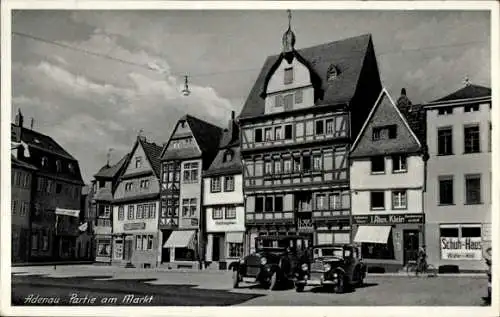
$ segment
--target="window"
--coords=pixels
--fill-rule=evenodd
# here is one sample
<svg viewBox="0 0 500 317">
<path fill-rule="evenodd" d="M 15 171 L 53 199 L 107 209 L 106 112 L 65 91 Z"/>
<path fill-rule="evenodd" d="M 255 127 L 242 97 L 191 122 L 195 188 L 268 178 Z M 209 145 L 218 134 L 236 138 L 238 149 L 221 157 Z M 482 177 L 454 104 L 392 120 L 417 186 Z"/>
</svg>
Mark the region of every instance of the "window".
<svg viewBox="0 0 500 317">
<path fill-rule="evenodd" d="M 272 139 L 272 128 L 265 128 L 265 141 L 271 141 Z"/>
<path fill-rule="evenodd" d="M 141 168 L 142 164 L 142 157 L 136 157 L 135 160 L 135 168 Z"/>
<path fill-rule="evenodd" d="M 225 210 L 225 218 L 228 219 L 236 219 L 236 207 L 234 206 L 227 206 Z"/>
<path fill-rule="evenodd" d="M 468 204 L 480 204 L 481 202 L 481 179 L 480 175 L 466 175 L 465 178 L 466 196 L 465 203 Z"/>
<path fill-rule="evenodd" d="M 126 192 L 131 191 L 132 191 L 133 187 L 133 183 L 131 182 L 129 182 L 125 184 L 125 190 Z"/>
<path fill-rule="evenodd" d="M 129 220 L 134 219 L 134 205 L 129 205 L 128 208 L 128 217 L 127 217 Z"/>
<path fill-rule="evenodd" d="M 281 95 L 276 95 L 275 98 L 275 103 L 274 105 L 276 108 L 283 107 L 283 96 Z"/>
<path fill-rule="evenodd" d="M 137 206 L 136 215 L 136 219 L 142 219 L 143 213 L 143 205 L 139 205 Z"/>
<path fill-rule="evenodd" d="M 372 157 L 371 160 L 371 173 L 385 173 L 385 158 L 383 157 Z"/>
<path fill-rule="evenodd" d="M 311 169 L 311 157 L 308 155 L 304 155 L 303 158 L 303 171 L 306 172 L 310 171 Z"/>
<path fill-rule="evenodd" d="M 372 139 L 375 141 L 383 140 L 394 139 L 397 137 L 397 125 L 386 125 L 388 126 L 375 127 L 373 128 L 372 133 Z"/>
<path fill-rule="evenodd" d="M 228 162 L 232 161 L 233 157 L 233 151 L 231 150 L 227 150 L 224 155 L 223 162 Z"/>
<path fill-rule="evenodd" d="M 443 237 L 455 238 L 459 238 L 459 228 L 458 226 L 456 227 L 441 227 L 440 230 L 440 236 Z"/>
<path fill-rule="evenodd" d="M 301 169 L 301 166 L 300 157 L 295 157 L 293 158 L 294 164 L 294 172 L 296 173 L 300 173 Z"/>
<path fill-rule="evenodd" d="M 316 135 L 320 135 L 324 134 L 324 122 L 323 120 L 319 120 L 315 122 L 316 127 L 315 129 L 315 133 Z"/>
<path fill-rule="evenodd" d="M 284 174 L 288 174 L 291 173 L 291 168 L 292 162 L 291 164 L 291 159 L 287 158 L 289 159 L 284 159 L 283 164 L 283 172 Z"/>
<path fill-rule="evenodd" d="M 474 104 L 476 105 L 466 105 L 464 108 L 464 112 L 474 112 L 479 111 L 479 104 Z"/>
<path fill-rule="evenodd" d="M 184 180 L 183 178 L 184 183 L 193 183 L 198 181 L 198 162 L 195 162 L 191 163 L 184 163 Z"/>
<path fill-rule="evenodd" d="M 264 206 L 264 197 L 255 197 L 255 212 L 263 212 Z"/>
<path fill-rule="evenodd" d="M 281 174 L 281 162 L 279 159 L 274 161 L 274 175 Z"/>
<path fill-rule="evenodd" d="M 327 119 L 326 122 L 326 134 L 330 134 L 328 135 L 334 134 L 334 123 L 333 119 Z"/>
<path fill-rule="evenodd" d="M 42 167 L 46 167 L 48 163 L 48 161 L 47 157 L 42 157 L 41 164 Z"/>
<path fill-rule="evenodd" d="M 285 140 L 289 140 L 292 139 L 292 126 L 291 124 L 287 124 L 286 126 L 285 124 L 285 137 L 284 135 Z"/>
<path fill-rule="evenodd" d="M 16 214 L 17 210 L 17 202 L 16 200 L 12 200 L 12 207 L 11 205 L 12 209 L 12 214 Z"/>
<path fill-rule="evenodd" d="M 270 161 L 265 161 L 264 167 L 264 171 L 265 175 L 272 175 L 273 171 L 272 173 L 272 162 Z"/>
<path fill-rule="evenodd" d="M 282 129 L 281 126 L 279 126 L 274 128 L 274 139 L 277 140 L 281 140 L 282 136 L 282 131 L 281 133 Z"/>
<path fill-rule="evenodd" d="M 219 177 L 212 177 L 211 180 L 211 192 L 213 193 L 220 192 L 221 190 L 221 178 Z"/>
<path fill-rule="evenodd" d="M 407 160 L 406 156 L 402 155 L 394 155 L 393 157 L 392 155 L 393 172 L 406 172 L 407 170 Z"/>
<path fill-rule="evenodd" d="M 147 238 L 147 248 L 148 250 L 152 250 L 153 248 L 153 237 L 152 235 L 148 235 Z"/>
<path fill-rule="evenodd" d="M 21 216 L 26 216 L 26 215 L 29 211 L 29 204 L 28 202 L 24 202 L 22 203 Z"/>
<path fill-rule="evenodd" d="M 256 143 L 257 142 L 261 142 L 263 141 L 262 136 L 262 129 L 260 128 L 257 129 L 255 129 L 255 139 L 254 137 Z"/>
<path fill-rule="evenodd" d="M 438 178 L 439 184 L 439 204 L 442 205 L 451 205 L 454 203 L 453 190 L 454 192 L 453 185 L 453 177 L 451 176 L 442 176 Z"/>
<path fill-rule="evenodd" d="M 234 243 L 230 242 L 229 245 L 229 257 L 232 258 L 238 258 L 242 257 L 243 253 L 243 244 L 241 243 Z"/>
<path fill-rule="evenodd" d="M 281 196 L 276 196 L 274 199 L 274 203 L 275 203 L 274 207 L 274 211 L 277 212 L 282 212 L 283 210 L 283 197 Z"/>
<path fill-rule="evenodd" d="M 301 90 L 297 90 L 295 93 L 295 104 L 299 104 L 303 102 L 303 91 Z"/>
<path fill-rule="evenodd" d="M 149 180 L 141 180 L 140 183 L 140 187 L 141 189 L 145 189 L 149 188 Z"/>
<path fill-rule="evenodd" d="M 476 126 L 468 126 L 464 127 L 464 153 L 476 153 L 480 152 L 480 134 L 479 125 L 474 125 Z"/>
<path fill-rule="evenodd" d="M 143 243 L 142 236 L 138 235 L 136 237 L 136 250 L 143 250 Z"/>
<path fill-rule="evenodd" d="M 124 206 L 119 206 L 118 211 L 118 220 L 124 220 Z"/>
<path fill-rule="evenodd" d="M 156 217 L 156 203 L 152 203 L 151 205 L 150 203 L 149 214 L 149 218 L 153 218 L 152 219 Z"/>
<path fill-rule="evenodd" d="M 318 194 L 317 196 L 316 194 L 316 210 L 323 210 L 327 209 L 326 200 L 326 195 L 322 194 Z"/>
<path fill-rule="evenodd" d="M 57 172 L 61 172 L 62 168 L 60 159 L 59 161 L 58 159 L 56 162 L 56 170 Z"/>
<path fill-rule="evenodd" d="M 492 146 L 492 126 L 491 122 L 489 122 L 488 139 L 488 151 L 491 152 Z"/>
<path fill-rule="evenodd" d="M 39 238 L 38 232 L 32 232 L 31 235 L 31 249 L 34 250 L 38 250 L 38 246 Z"/>
<path fill-rule="evenodd" d="M 371 192 L 370 194 L 371 204 L 371 208 L 372 210 L 381 209 L 385 209 L 384 194 L 384 192 Z"/>
<path fill-rule="evenodd" d="M 68 166 L 69 171 L 72 173 L 74 173 L 75 169 L 74 171 L 74 165 L 71 163 L 69 163 Z"/>
<path fill-rule="evenodd" d="M 441 258 L 449 260 L 481 260 L 483 256 L 483 252 L 481 244 L 482 240 L 481 224 L 465 224 L 461 225 L 457 224 L 442 224 L 440 227 L 440 240 Z"/>
<path fill-rule="evenodd" d="M 53 189 L 54 181 L 50 180 L 47 181 L 47 185 L 46 189 L 47 193 L 52 193 Z"/>
<path fill-rule="evenodd" d="M 329 208 L 333 210 L 341 209 L 342 208 L 341 203 L 341 197 L 340 193 L 334 193 L 329 195 Z"/>
<path fill-rule="evenodd" d="M 393 209 L 406 209 L 407 207 L 407 195 L 406 190 L 397 190 L 392 192 L 392 201 Z"/>
<path fill-rule="evenodd" d="M 225 176 L 224 181 L 224 191 L 226 192 L 230 192 L 234 191 L 234 176 Z"/>
<path fill-rule="evenodd" d="M 443 115 L 452 114 L 453 112 L 453 108 L 451 107 L 443 107 L 438 109 L 438 115 Z"/>
<path fill-rule="evenodd" d="M 438 155 L 451 155 L 453 154 L 452 143 L 452 130 L 451 126 L 446 128 L 439 128 L 438 131 Z"/>
<path fill-rule="evenodd" d="M 291 68 L 285 68 L 284 71 L 284 84 L 287 85 L 293 83 L 293 68 L 289 67 Z"/>
<path fill-rule="evenodd" d="M 222 207 L 214 207 L 212 210 L 212 218 L 215 219 L 222 219 L 223 217 L 223 212 Z"/>
<path fill-rule="evenodd" d="M 321 171 L 322 167 L 322 157 L 319 155 L 314 155 L 313 158 L 313 170 L 316 171 Z"/>
<path fill-rule="evenodd" d="M 104 215 L 102 215 L 106 218 L 109 218 L 111 214 L 111 206 L 107 205 L 104 208 Z"/>
<path fill-rule="evenodd" d="M 273 197 L 265 197 L 265 211 L 268 212 L 272 212 L 273 210 Z"/>
<path fill-rule="evenodd" d="M 284 96 L 284 104 L 285 110 L 291 110 L 293 108 L 294 96 L 293 94 L 288 94 Z"/>
<path fill-rule="evenodd" d="M 362 257 L 369 259 L 394 259 L 394 250 L 392 234 L 392 229 L 389 234 L 388 240 L 387 244 L 369 243 L 362 243 L 361 245 Z"/>
<path fill-rule="evenodd" d="M 193 198 L 189 199 L 183 199 L 182 202 L 182 213 L 183 217 L 193 217 L 196 215 L 197 205 L 197 200 L 196 198 Z"/>
</svg>

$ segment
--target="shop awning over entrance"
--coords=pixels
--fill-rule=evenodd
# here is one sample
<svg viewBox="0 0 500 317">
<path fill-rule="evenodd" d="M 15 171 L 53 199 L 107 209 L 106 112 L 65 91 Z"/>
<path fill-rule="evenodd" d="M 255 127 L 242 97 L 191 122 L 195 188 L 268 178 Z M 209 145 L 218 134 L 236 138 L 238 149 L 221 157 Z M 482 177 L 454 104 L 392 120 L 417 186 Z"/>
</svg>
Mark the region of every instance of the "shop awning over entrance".
<svg viewBox="0 0 500 317">
<path fill-rule="evenodd" d="M 226 235 L 226 242 L 229 243 L 243 243 L 243 232 L 227 232 Z"/>
<path fill-rule="evenodd" d="M 365 243 L 375 243 L 386 244 L 388 240 L 389 234 L 392 226 L 359 226 L 355 237 L 354 242 L 360 243 L 364 242 Z"/>
<path fill-rule="evenodd" d="M 163 248 L 188 248 L 193 249 L 194 247 L 194 241 L 195 231 L 193 230 L 185 230 L 181 231 L 173 231 L 169 238 L 168 239 L 163 246 Z"/>
</svg>

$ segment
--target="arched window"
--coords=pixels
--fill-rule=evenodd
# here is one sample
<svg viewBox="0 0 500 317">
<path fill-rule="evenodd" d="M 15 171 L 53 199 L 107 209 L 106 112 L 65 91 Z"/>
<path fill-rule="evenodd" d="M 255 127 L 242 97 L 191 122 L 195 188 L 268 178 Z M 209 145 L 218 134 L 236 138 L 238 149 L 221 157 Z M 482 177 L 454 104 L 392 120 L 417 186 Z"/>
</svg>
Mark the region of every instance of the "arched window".
<svg viewBox="0 0 500 317">
<path fill-rule="evenodd" d="M 48 163 L 48 161 L 47 157 L 42 157 L 41 163 L 42 167 L 46 167 Z"/>
</svg>

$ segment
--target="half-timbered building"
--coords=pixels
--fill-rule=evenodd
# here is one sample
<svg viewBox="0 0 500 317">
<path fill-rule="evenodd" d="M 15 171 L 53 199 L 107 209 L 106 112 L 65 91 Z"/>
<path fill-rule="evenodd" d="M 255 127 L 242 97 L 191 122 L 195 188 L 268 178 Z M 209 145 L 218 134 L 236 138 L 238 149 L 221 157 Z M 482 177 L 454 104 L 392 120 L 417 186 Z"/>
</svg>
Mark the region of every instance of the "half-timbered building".
<svg viewBox="0 0 500 317">
<path fill-rule="evenodd" d="M 302 49 L 295 50 L 295 36 L 290 27 L 283 36 L 283 50 L 281 54 L 268 57 L 245 103 L 239 118 L 241 130 L 241 149 L 243 165 L 247 236 L 247 251 L 255 249 L 254 241 L 258 235 L 277 234 L 294 234 L 298 232 L 309 237 L 310 243 L 350 242 L 350 203 L 348 155 L 351 143 L 356 136 L 381 90 L 381 84 L 371 35 L 364 35 Z"/>
</svg>

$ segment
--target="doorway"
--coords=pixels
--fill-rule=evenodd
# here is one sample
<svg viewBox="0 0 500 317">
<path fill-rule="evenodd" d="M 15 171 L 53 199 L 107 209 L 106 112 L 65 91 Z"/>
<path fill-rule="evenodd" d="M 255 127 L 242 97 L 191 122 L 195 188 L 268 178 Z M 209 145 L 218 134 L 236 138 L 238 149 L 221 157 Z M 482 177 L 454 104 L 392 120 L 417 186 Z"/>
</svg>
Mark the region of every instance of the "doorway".
<svg viewBox="0 0 500 317">
<path fill-rule="evenodd" d="M 125 240 L 124 251 L 124 260 L 126 261 L 130 261 L 132 256 L 132 240 Z"/>
<path fill-rule="evenodd" d="M 213 244 L 212 261 L 214 261 L 215 262 L 220 260 L 220 237 L 216 235 L 214 235 L 213 238 Z"/>
<path fill-rule="evenodd" d="M 416 261 L 417 259 L 418 250 L 419 246 L 419 231 L 417 230 L 403 230 L 403 244 L 404 248 L 403 257 L 403 264 L 406 265 L 408 261 Z"/>
</svg>

